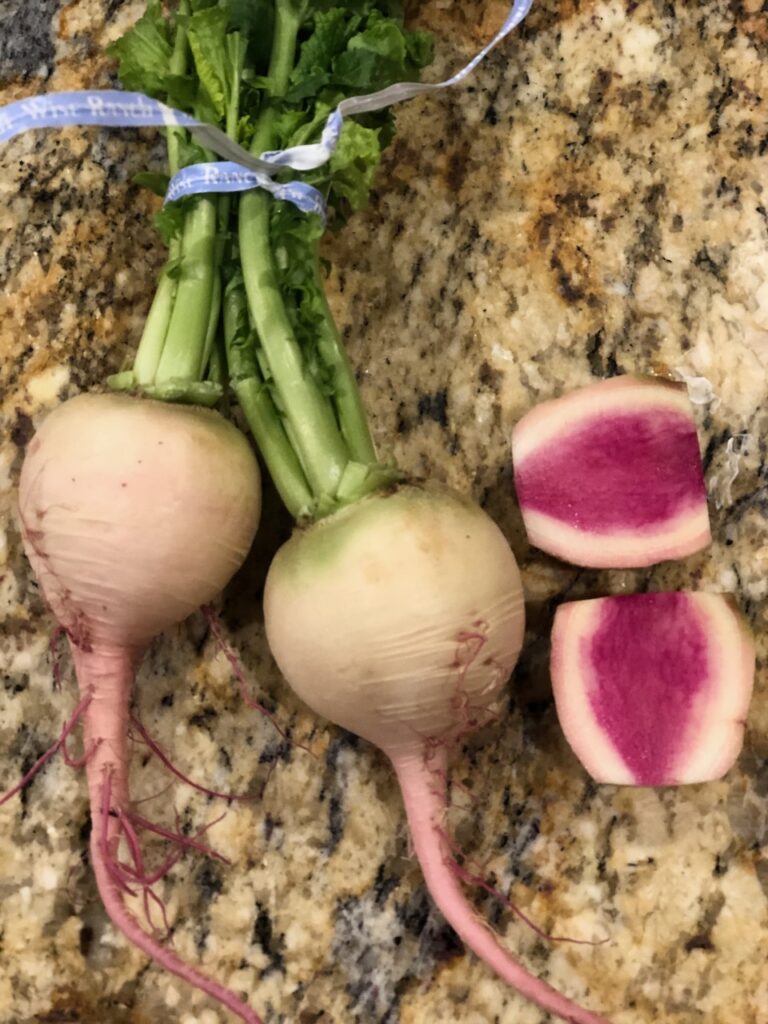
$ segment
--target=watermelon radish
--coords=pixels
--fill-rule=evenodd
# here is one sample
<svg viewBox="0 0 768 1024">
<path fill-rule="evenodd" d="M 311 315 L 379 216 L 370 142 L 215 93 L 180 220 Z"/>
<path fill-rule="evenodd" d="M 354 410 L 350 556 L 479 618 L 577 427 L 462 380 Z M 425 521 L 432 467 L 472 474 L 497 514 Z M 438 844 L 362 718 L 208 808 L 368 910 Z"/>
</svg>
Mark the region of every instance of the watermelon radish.
<svg viewBox="0 0 768 1024">
<path fill-rule="evenodd" d="M 573 751 L 596 782 L 654 786 L 712 781 L 724 775 L 733 765 L 741 749 L 755 671 L 755 647 L 750 632 L 730 595 L 684 592 L 627 595 L 566 603 L 556 611 L 552 637 L 551 672 L 558 717 Z"/>
<path fill-rule="evenodd" d="M 627 375 L 600 382 L 538 405 L 518 422 L 511 435 L 516 489 L 530 543 L 573 564 L 596 568 L 633 568 L 688 556 L 711 543 L 707 499 L 695 422 L 684 385 L 651 378 Z"/>
</svg>

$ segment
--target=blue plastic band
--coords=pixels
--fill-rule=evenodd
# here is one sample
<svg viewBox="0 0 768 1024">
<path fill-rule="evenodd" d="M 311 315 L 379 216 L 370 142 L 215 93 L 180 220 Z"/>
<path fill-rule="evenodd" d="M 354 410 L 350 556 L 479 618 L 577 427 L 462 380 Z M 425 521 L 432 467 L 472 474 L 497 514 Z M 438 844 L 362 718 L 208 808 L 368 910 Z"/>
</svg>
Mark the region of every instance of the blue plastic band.
<svg viewBox="0 0 768 1024">
<path fill-rule="evenodd" d="M 203 193 L 232 193 L 250 190 L 258 187 L 270 192 L 276 199 L 293 202 L 302 212 L 316 214 L 325 220 L 327 215 L 327 208 L 324 197 L 316 188 L 301 182 L 277 183 L 270 176 L 258 171 L 252 171 L 233 161 L 189 165 L 172 178 L 164 202 L 171 202 L 187 196 Z"/>
<path fill-rule="evenodd" d="M 184 127 L 204 146 L 224 158 L 223 162 L 196 164 L 183 169 L 171 181 L 165 202 L 200 193 L 247 191 L 258 187 L 294 204 L 303 211 L 325 217 L 326 205 L 320 191 L 299 181 L 278 185 L 271 178 L 284 169 L 306 171 L 321 167 L 330 160 L 339 142 L 345 117 L 380 110 L 415 97 L 452 87 L 467 78 L 492 50 L 510 34 L 529 13 L 534 0 L 515 0 L 511 11 L 498 33 L 479 54 L 455 75 L 441 83 L 399 83 L 373 94 L 345 99 L 329 116 L 318 143 L 267 152 L 256 158 L 215 126 L 201 122 L 184 113 L 140 93 L 111 90 L 54 93 L 14 102 L 0 108 L 0 144 L 32 129 L 71 126 L 127 127 Z"/>
</svg>

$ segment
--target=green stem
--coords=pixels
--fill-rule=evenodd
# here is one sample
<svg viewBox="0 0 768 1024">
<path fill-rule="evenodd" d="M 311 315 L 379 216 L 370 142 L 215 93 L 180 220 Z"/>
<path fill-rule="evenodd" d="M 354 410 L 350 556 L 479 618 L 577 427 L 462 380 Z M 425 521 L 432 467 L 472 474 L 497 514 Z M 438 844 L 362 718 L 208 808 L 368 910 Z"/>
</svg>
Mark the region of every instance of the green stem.
<svg viewBox="0 0 768 1024">
<path fill-rule="evenodd" d="M 215 257 L 217 226 L 217 201 L 201 195 L 186 214 L 182 239 L 180 267 L 175 299 L 166 337 L 154 382 L 159 385 L 171 382 L 191 382 L 199 380 L 209 322 L 215 275 L 217 271 Z"/>
<path fill-rule="evenodd" d="M 173 239 L 169 246 L 168 261 L 162 273 L 141 337 L 134 362 L 134 379 L 139 386 L 147 386 L 153 383 L 161 357 L 176 296 L 176 280 L 168 274 L 167 268 L 174 265 L 180 256 L 181 248 L 180 239 Z M 183 25 L 177 23 L 173 51 L 170 63 L 171 74 L 182 76 L 186 73 L 188 60 L 188 45 L 187 32 Z M 179 170 L 179 141 L 184 129 L 168 128 L 167 134 L 168 165 L 172 176 Z M 188 0 L 180 0 L 178 13 L 184 15 L 189 13 Z"/>
<path fill-rule="evenodd" d="M 270 242 L 270 197 L 261 189 L 247 193 L 240 202 L 239 235 L 241 261 L 250 311 L 292 436 L 298 449 L 297 453 L 316 498 L 332 498 L 335 494 L 349 458 L 344 441 L 338 429 L 332 407 L 320 390 L 306 364 L 286 312 Z M 278 0 L 271 62 L 269 72 L 272 97 L 285 95 L 293 65 L 300 18 L 289 0 Z M 270 104 L 261 114 L 250 150 L 257 154 L 274 146 L 275 107 Z"/>
<path fill-rule="evenodd" d="M 220 332 L 215 339 L 207 372 L 207 378 L 210 382 L 220 386 L 224 392 L 227 382 L 227 368 L 226 353 L 223 336 Z"/>
<path fill-rule="evenodd" d="M 328 304 L 319 259 L 315 259 L 315 282 L 324 318 L 318 329 L 318 347 L 323 362 L 333 373 L 333 400 L 342 434 L 353 460 L 365 464 L 376 464 L 376 453 L 356 379 Z"/>
<path fill-rule="evenodd" d="M 240 406 L 262 454 L 270 474 L 283 502 L 295 519 L 307 514 L 312 506 L 312 495 L 301 465 L 284 429 L 282 421 L 258 368 L 253 349 L 248 340 L 249 329 L 246 294 L 240 281 L 231 281 L 225 292 L 223 305 L 224 319 L 224 334 L 231 381 Z"/>
<path fill-rule="evenodd" d="M 216 260 L 211 299 L 210 304 L 208 325 L 206 333 L 201 363 L 199 368 L 198 379 L 204 379 L 208 368 L 218 332 L 221 317 L 222 301 L 222 281 L 220 269 L 220 260 Z"/>
<path fill-rule="evenodd" d="M 178 245 L 175 238 L 169 248 L 169 261 L 163 269 L 157 289 L 144 326 L 134 363 L 134 372 L 135 382 L 140 386 L 147 386 L 153 383 L 161 357 L 175 300 L 177 281 L 168 274 L 168 267 L 174 264 L 178 258 Z"/>
<path fill-rule="evenodd" d="M 188 37 L 187 30 L 177 17 L 174 48 L 169 66 L 171 74 L 175 76 L 184 76 L 187 70 L 188 58 Z M 167 133 L 167 143 L 169 162 L 169 169 L 172 177 L 180 168 L 179 146 L 184 136 L 184 129 L 178 128 L 168 128 Z M 190 14 L 189 0 L 179 0 L 177 15 L 182 17 Z"/>
</svg>

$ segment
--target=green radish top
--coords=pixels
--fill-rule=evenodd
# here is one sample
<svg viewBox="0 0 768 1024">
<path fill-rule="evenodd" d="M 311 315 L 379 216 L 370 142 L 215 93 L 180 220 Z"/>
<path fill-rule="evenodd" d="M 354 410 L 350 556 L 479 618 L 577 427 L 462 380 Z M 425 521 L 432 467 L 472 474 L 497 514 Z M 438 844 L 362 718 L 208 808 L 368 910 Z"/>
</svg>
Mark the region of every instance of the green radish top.
<svg viewBox="0 0 768 1024">
<path fill-rule="evenodd" d="M 257 189 L 242 196 L 202 196 L 167 204 L 157 216 L 157 225 L 170 250 L 132 368 L 110 379 L 110 386 L 167 400 L 213 405 L 226 398 L 228 381 L 284 503 L 296 520 L 316 520 L 402 477 L 396 467 L 377 458 L 358 388 L 325 296 L 319 245 L 325 227 L 319 219 Z M 316 141 L 330 112 L 344 99 L 415 78 L 433 55 L 430 35 L 405 30 L 399 0 L 357 0 L 344 4 L 323 0 L 180 0 L 174 17 L 164 16 L 159 0 L 148 0 L 146 13 L 112 48 L 124 87 L 152 95 L 219 127 L 255 154 Z M 346 121 L 339 146 L 327 165 L 302 174 L 287 172 L 320 190 L 330 206 L 332 230 L 342 225 L 351 212 L 366 205 L 382 150 L 393 136 L 393 116 L 388 110 Z M 182 167 L 213 159 L 181 129 L 168 129 L 168 169 L 172 174 Z M 163 195 L 169 181 L 165 174 L 146 173 L 138 181 Z"/>
</svg>

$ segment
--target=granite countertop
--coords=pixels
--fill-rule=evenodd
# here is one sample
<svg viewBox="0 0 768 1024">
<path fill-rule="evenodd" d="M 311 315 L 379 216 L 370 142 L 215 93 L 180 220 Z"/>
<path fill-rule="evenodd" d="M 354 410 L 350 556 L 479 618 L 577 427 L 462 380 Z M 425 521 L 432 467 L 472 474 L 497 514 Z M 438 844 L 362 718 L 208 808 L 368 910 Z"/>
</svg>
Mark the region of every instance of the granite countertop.
<svg viewBox="0 0 768 1024">
<path fill-rule="evenodd" d="M 768 20 L 762 0 L 538 0 L 526 24 L 460 89 L 405 106 L 370 209 L 329 243 L 332 301 L 363 385 L 378 443 L 409 471 L 441 479 L 476 496 L 501 525 L 521 560 L 528 602 L 527 640 L 502 719 L 460 751 L 453 773 L 474 795 L 456 794 L 450 822 L 460 844 L 544 928 L 601 945 L 547 944 L 482 893 L 473 895 L 479 911 L 536 972 L 620 1024 L 767 1024 L 768 1008 Z M 265 566 L 290 526 L 270 497 L 254 554 L 221 602 L 224 630 L 241 652 L 251 683 L 297 740 L 287 748 L 269 724 L 245 707 L 201 615 L 153 643 L 135 685 L 138 713 L 179 766 L 216 788 L 261 792 L 259 801 L 233 806 L 209 836 L 232 866 L 188 857 L 175 868 L 166 891 L 176 950 L 248 995 L 269 1024 L 542 1024 L 544 1015 L 512 994 L 461 947 L 431 905 L 409 850 L 399 794 L 383 756 L 307 713 L 282 685 L 265 646 L 259 602 Z M 25 444 L 45 411 L 118 368 L 138 336 L 164 254 L 149 225 L 152 203 L 129 179 L 160 151 L 153 133 L 69 130 L 25 136 L 0 150 L 0 617 L 1 789 L 11 784 L 55 738 L 75 701 L 70 669 L 62 694 L 52 692 L 48 641 L 53 627 L 20 549 L 13 497 Z M 683 586 L 734 592 L 757 634 L 758 678 L 743 754 L 728 778 L 714 784 L 652 791 L 592 785 L 571 755 L 557 726 L 547 671 L 549 626 L 559 599 Z M 700 428 L 715 541 L 710 549 L 682 563 L 633 572 L 591 572 L 568 567 L 528 547 L 512 491 L 509 442 L 510 427 L 533 403 L 594 379 L 630 370 L 688 380 Z M 88 818 L 84 778 L 56 760 L 23 795 L 0 808 L 0 1022 L 224 1024 L 225 1013 L 148 963 L 106 923 L 87 862 Z M 100 50 L 135 18 L 139 5 L 111 0 L 6 0 L 0 7 L 0 99 L 108 83 L 112 72 Z M 423 0 L 414 19 L 438 34 L 437 78 L 471 54 L 501 24 L 503 0 Z M 178 784 L 137 744 L 131 772 L 137 799 L 164 793 L 146 807 L 167 823 L 202 824 L 224 809 Z"/>
</svg>

